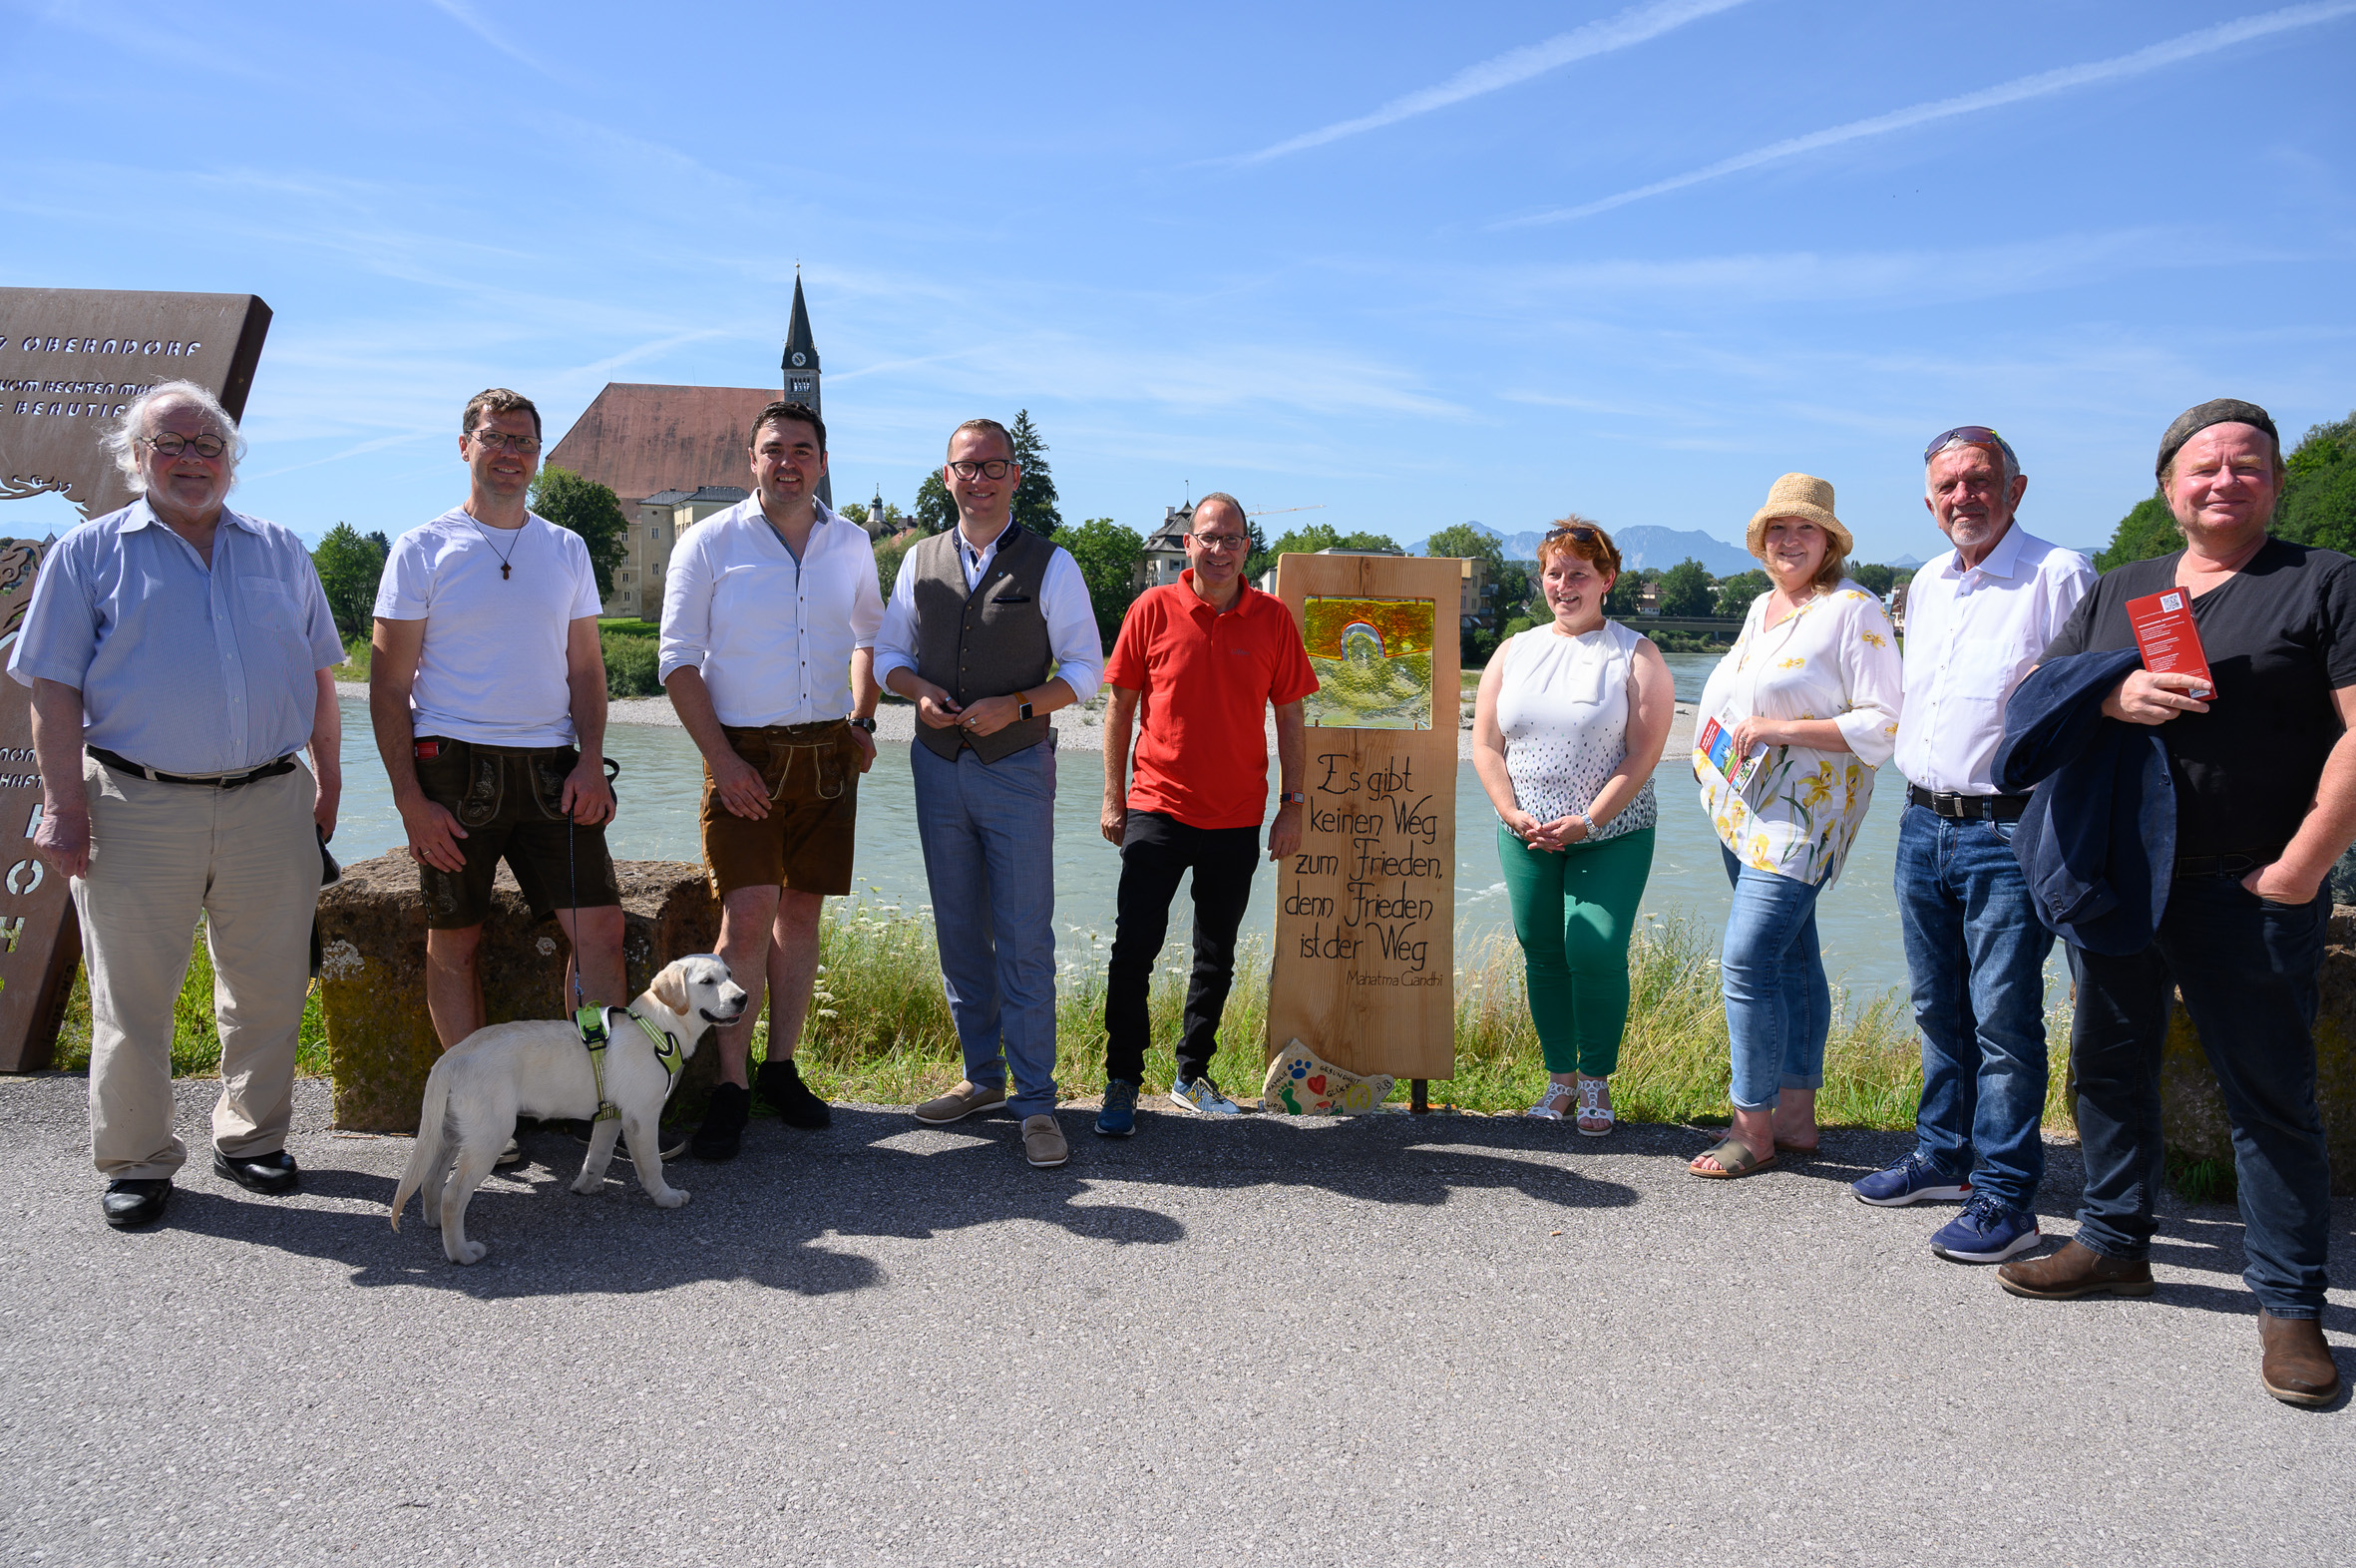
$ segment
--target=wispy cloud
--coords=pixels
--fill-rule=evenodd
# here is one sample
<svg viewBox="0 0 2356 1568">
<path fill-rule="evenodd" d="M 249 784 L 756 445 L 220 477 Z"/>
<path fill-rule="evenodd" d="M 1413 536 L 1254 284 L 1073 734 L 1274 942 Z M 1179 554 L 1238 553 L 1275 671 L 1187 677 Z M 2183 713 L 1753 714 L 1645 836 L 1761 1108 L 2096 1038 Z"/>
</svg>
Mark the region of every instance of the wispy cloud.
<svg viewBox="0 0 2356 1568">
<path fill-rule="evenodd" d="M 520 48 L 498 28 L 487 22 L 461 0 L 426 0 L 427 4 L 440 11 L 493 47 L 533 71 L 552 78 L 556 76 L 545 64 Z"/>
<path fill-rule="evenodd" d="M 1389 125 L 1515 85 L 1565 65 L 1639 44 L 1693 21 L 1740 6 L 1746 0 L 1654 0 L 1621 13 L 1465 68 L 1441 83 L 1392 100 L 1367 115 L 1338 122 L 1225 162 L 1242 166 L 1263 163 Z"/>
<path fill-rule="evenodd" d="M 1778 142 L 1696 170 L 1579 205 L 1503 220 L 1492 227 L 1509 228 L 1577 219 L 1756 167 L 1845 143 L 2145 73 L 2217 52 L 2249 40 L 2324 23 L 2356 12 L 2356 0 L 2327 0 L 2321 3 L 2294 6 L 2196 31 L 2119 57 L 2036 74 L 1981 91 L 1919 105 Z"/>
</svg>

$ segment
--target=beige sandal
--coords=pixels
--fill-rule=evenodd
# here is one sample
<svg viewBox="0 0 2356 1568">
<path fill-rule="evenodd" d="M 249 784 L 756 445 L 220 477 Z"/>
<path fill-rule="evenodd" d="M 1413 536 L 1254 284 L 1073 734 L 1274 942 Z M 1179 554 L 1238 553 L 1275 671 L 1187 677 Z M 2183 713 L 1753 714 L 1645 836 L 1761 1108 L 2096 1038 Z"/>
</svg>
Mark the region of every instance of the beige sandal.
<svg viewBox="0 0 2356 1568">
<path fill-rule="evenodd" d="M 1738 1139 L 1730 1137 L 1696 1157 L 1714 1159 L 1720 1168 L 1713 1170 L 1689 1163 L 1689 1174 L 1702 1179 L 1736 1179 L 1748 1176 L 1775 1164 L 1776 1156 L 1771 1152 L 1765 1156 L 1758 1155 Z"/>
</svg>

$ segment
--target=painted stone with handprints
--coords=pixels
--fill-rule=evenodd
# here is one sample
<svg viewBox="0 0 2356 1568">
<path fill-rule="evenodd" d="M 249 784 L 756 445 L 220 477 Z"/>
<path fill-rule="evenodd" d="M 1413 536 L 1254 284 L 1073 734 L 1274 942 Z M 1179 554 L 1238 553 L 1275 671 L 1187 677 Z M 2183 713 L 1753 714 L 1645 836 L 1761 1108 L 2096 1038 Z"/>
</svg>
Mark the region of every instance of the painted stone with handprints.
<svg viewBox="0 0 2356 1568">
<path fill-rule="evenodd" d="M 1315 727 L 1407 730 L 1428 730 L 1433 726 L 1432 653 L 1436 621 L 1436 603 L 1429 599 L 1313 596 L 1304 599 L 1305 643 L 1321 688 L 1304 699 L 1306 722 Z"/>
</svg>

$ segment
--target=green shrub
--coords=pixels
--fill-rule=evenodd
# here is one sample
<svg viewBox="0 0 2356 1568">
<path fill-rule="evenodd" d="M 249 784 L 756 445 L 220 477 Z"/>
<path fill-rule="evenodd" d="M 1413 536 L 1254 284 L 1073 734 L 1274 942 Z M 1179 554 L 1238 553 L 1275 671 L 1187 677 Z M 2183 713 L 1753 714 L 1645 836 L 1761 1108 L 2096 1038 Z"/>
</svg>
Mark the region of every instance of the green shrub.
<svg viewBox="0 0 2356 1568">
<path fill-rule="evenodd" d="M 662 691 L 657 677 L 658 661 L 658 643 L 655 637 L 616 630 L 600 630 L 600 644 L 606 668 L 609 696 L 630 697 L 656 695 Z"/>
</svg>

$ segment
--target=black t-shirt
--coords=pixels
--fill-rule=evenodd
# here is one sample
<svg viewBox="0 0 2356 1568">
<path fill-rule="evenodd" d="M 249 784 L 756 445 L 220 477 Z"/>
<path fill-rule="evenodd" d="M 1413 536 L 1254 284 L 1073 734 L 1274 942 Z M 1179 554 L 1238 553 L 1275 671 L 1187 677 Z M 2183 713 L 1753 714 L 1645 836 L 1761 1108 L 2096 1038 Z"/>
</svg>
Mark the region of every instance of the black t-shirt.
<svg viewBox="0 0 2356 1568">
<path fill-rule="evenodd" d="M 2325 759 L 2342 731 L 2331 693 L 2356 684 L 2356 559 L 2333 552 L 2270 539 L 2236 575 L 2191 601 L 2191 612 L 2217 692 L 2207 713 L 2182 713 L 2158 728 L 2169 752 L 2176 796 L 2178 856 L 2249 855 L 2271 861 L 2295 834 L 2312 803 Z M 2047 657 L 2136 646 L 2126 602 L 2172 588 L 2182 552 L 2123 566 L 2103 576 L 2046 652 Z"/>
</svg>

